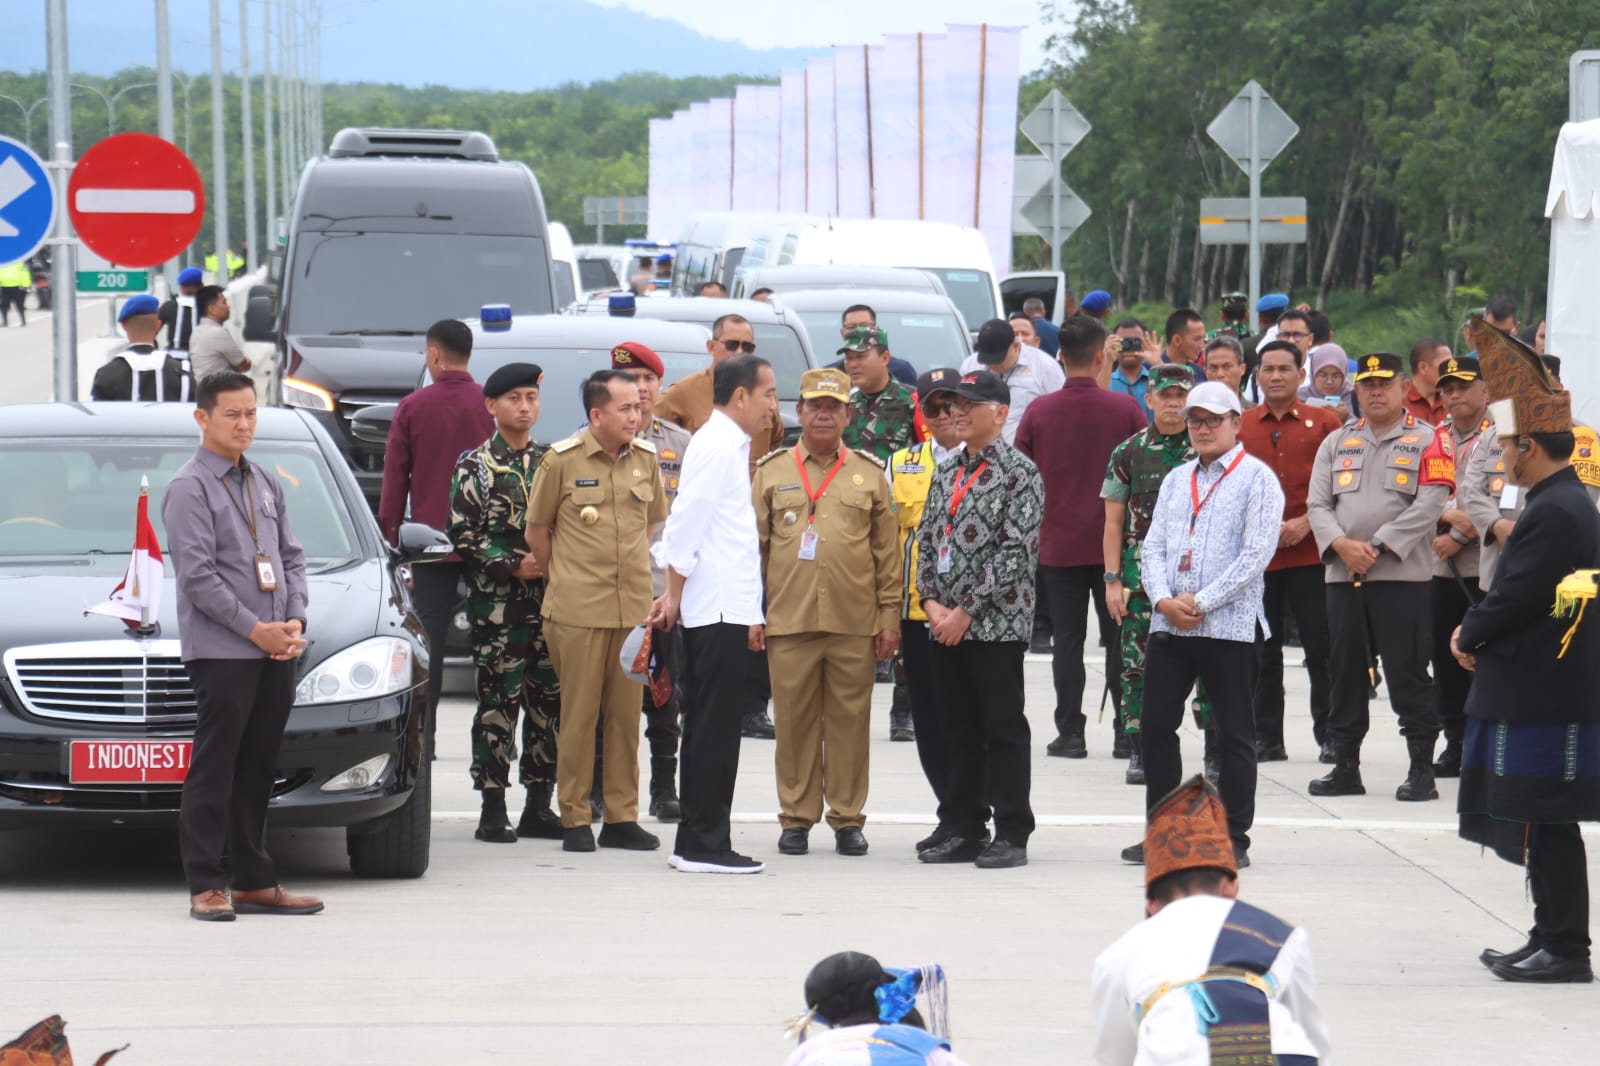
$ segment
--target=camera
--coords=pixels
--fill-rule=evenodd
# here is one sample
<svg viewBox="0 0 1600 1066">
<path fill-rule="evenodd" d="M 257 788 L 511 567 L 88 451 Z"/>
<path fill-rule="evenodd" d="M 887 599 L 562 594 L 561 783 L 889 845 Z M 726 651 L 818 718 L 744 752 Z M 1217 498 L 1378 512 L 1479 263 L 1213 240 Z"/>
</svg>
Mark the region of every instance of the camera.
<svg viewBox="0 0 1600 1066">
<path fill-rule="evenodd" d="M 1121 351 L 1125 353 L 1128 352 L 1140 352 L 1143 348 L 1143 338 L 1135 336 L 1133 337 L 1123 337 L 1121 340 Z"/>
</svg>

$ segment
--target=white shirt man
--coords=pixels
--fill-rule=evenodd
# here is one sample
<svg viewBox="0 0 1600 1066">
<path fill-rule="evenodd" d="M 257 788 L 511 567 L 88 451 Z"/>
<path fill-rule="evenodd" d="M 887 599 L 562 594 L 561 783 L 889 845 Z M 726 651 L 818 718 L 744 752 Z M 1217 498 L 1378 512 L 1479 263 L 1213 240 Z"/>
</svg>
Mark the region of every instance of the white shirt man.
<svg viewBox="0 0 1600 1066">
<path fill-rule="evenodd" d="M 996 319 L 985 323 L 979 332 L 975 352 L 964 361 L 960 368 L 963 375 L 980 370 L 993 371 L 1009 387 L 1011 399 L 1007 419 L 1002 429 L 1002 439 L 1008 444 L 1014 444 L 1017 429 L 1028 404 L 1038 397 L 1057 391 L 1065 384 L 1065 373 L 1059 363 L 1040 349 L 1024 345 L 1009 322 Z"/>
<path fill-rule="evenodd" d="M 685 577 L 679 609 L 684 627 L 698 627 L 723 622 L 754 626 L 764 623 L 758 536 L 747 471 L 752 437 L 721 409 L 715 409 L 704 427 L 692 437 L 685 453 L 676 501 L 661 540 L 662 563 Z M 714 565 L 701 567 L 709 559 Z"/>
</svg>

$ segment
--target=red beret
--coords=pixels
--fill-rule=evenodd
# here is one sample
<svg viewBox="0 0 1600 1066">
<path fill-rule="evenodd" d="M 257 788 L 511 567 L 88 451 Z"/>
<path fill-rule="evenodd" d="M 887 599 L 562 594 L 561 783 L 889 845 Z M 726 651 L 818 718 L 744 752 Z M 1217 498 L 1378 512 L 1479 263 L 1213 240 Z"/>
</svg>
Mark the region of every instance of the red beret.
<svg viewBox="0 0 1600 1066">
<path fill-rule="evenodd" d="M 651 371 L 658 377 L 664 377 L 664 365 L 659 356 L 649 346 L 636 342 L 625 342 L 613 348 L 611 354 L 613 368 L 628 370 L 646 369 Z"/>
</svg>

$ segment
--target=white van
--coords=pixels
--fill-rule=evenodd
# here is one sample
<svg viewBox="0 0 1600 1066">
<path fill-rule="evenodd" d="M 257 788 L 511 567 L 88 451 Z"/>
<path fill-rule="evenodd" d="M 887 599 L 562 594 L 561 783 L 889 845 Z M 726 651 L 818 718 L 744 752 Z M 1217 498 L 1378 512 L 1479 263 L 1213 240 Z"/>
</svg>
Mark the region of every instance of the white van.
<svg viewBox="0 0 1600 1066">
<path fill-rule="evenodd" d="M 568 229 L 563 223 L 551 221 L 548 228 L 550 249 L 555 276 L 555 305 L 558 310 L 576 302 L 580 293 L 578 286 L 579 271 L 575 247 Z"/>
<path fill-rule="evenodd" d="M 827 222 L 815 216 L 775 212 L 725 211 L 703 211 L 690 214 L 678 239 L 671 290 L 673 296 L 694 296 L 703 283 L 715 280 L 730 290 L 735 271 L 741 263 L 753 238 L 775 227 L 800 226 L 810 222 Z"/>
</svg>

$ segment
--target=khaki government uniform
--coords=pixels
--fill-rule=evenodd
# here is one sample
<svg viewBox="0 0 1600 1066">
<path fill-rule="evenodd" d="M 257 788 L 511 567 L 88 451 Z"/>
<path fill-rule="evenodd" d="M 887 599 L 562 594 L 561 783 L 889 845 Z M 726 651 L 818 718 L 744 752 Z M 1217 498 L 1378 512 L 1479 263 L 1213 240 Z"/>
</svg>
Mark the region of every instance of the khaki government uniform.
<svg viewBox="0 0 1600 1066">
<path fill-rule="evenodd" d="M 783 448 L 759 459 L 752 488 L 760 543 L 766 601 L 767 654 L 771 669 L 776 741 L 775 765 L 782 828 L 809 828 L 822 818 L 825 798 L 831 828 L 863 827 L 868 785 L 870 706 L 875 674 L 874 635 L 880 631 L 899 632 L 902 591 L 900 538 L 883 464 L 866 453 L 844 449 L 844 464 L 817 500 L 811 527 L 818 535 L 814 560 L 799 558 L 810 507 L 793 448 Z M 797 446 L 813 491 L 819 490 L 840 454 L 812 455 L 803 442 Z"/>
<path fill-rule="evenodd" d="M 714 365 L 681 379 L 665 390 L 655 404 L 654 413 L 656 418 L 675 423 L 691 434 L 696 433 L 709 419 L 714 408 Z M 781 416 L 773 415 L 768 428 L 768 438 L 764 441 L 758 433 L 751 443 L 751 470 L 752 478 L 759 457 L 767 451 L 784 447 L 784 428 Z"/>
<path fill-rule="evenodd" d="M 590 825 L 597 715 L 602 726 L 604 749 L 612 753 L 603 766 L 606 823 L 637 822 L 640 688 L 623 673 L 619 656 L 628 633 L 647 618 L 653 601 L 649 538 L 651 528 L 666 521 L 668 506 L 654 445 L 634 438 L 621 458 L 606 452 L 587 427 L 573 437 L 552 445 L 539 467 L 528 498 L 527 524 L 551 527 L 552 555 L 543 609 L 544 633 L 558 677 L 569 678 L 562 690 L 562 718 L 557 750 L 557 785 L 563 826 L 570 828 Z"/>
</svg>

